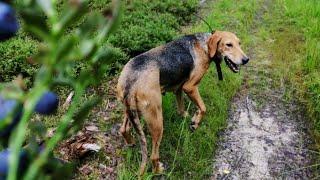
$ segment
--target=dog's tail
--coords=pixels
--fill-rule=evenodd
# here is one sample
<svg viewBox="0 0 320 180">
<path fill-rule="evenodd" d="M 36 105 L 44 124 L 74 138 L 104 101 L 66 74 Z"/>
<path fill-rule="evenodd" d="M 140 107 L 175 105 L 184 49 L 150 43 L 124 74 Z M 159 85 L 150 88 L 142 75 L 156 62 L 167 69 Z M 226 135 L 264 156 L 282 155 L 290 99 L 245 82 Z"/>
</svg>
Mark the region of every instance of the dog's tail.
<svg viewBox="0 0 320 180">
<path fill-rule="evenodd" d="M 142 159 L 141 164 L 139 172 L 139 176 L 142 176 L 144 173 L 147 163 L 147 144 L 146 137 L 141 124 L 137 108 L 137 101 L 135 96 L 131 97 L 126 96 L 124 99 L 124 105 L 125 103 L 127 113 L 129 117 L 129 119 L 132 124 L 134 128 L 137 132 L 140 138 L 140 140 Z"/>
</svg>

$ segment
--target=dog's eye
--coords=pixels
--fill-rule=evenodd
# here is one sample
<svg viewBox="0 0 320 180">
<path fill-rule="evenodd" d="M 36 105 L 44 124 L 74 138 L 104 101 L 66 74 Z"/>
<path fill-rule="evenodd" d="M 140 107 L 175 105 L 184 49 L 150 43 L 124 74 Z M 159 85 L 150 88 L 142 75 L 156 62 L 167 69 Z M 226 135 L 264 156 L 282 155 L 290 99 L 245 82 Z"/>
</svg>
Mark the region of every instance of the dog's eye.
<svg viewBox="0 0 320 180">
<path fill-rule="evenodd" d="M 230 43 L 225 44 L 229 47 L 233 47 L 234 46 Z"/>
</svg>

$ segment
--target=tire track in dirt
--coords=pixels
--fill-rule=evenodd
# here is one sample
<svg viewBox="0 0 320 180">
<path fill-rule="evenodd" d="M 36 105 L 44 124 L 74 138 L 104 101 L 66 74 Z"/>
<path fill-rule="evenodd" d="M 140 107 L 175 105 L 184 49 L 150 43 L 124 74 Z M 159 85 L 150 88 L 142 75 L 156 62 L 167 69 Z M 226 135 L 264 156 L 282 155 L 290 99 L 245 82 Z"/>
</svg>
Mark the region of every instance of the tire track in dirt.
<svg viewBox="0 0 320 180">
<path fill-rule="evenodd" d="M 263 22 L 263 13 L 269 13 L 272 6 L 272 1 L 266 0 L 262 4 L 261 8 L 256 15 L 254 26 L 251 33 L 255 43 L 252 45 L 250 54 L 251 60 L 245 70 L 245 81 L 241 91 L 236 96 L 233 101 L 229 115 L 227 128 L 221 136 L 222 140 L 216 152 L 212 179 L 309 179 L 313 177 L 310 168 L 304 168 L 312 165 L 312 155 L 308 150 L 309 144 L 313 142 L 307 133 L 307 127 L 305 124 L 305 116 L 298 104 L 293 102 L 288 103 L 283 101 L 284 88 L 274 88 L 275 79 L 271 77 L 274 70 L 270 65 L 270 58 L 273 52 L 268 52 L 264 46 L 263 40 L 259 37 L 258 28 Z"/>
</svg>

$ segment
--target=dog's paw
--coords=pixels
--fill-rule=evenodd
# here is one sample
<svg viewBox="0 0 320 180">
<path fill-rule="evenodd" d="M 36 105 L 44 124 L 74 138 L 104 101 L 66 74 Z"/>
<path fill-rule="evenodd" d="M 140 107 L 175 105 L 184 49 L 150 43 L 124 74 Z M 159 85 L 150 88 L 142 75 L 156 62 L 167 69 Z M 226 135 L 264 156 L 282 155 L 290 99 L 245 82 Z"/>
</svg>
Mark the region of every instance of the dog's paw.
<svg viewBox="0 0 320 180">
<path fill-rule="evenodd" d="M 192 121 L 189 126 L 190 130 L 193 132 L 198 128 L 198 124 L 197 124 L 193 121 Z"/>
<path fill-rule="evenodd" d="M 164 164 L 160 162 L 158 162 L 156 167 L 153 169 L 153 173 L 160 174 L 164 172 L 165 168 Z"/>
</svg>

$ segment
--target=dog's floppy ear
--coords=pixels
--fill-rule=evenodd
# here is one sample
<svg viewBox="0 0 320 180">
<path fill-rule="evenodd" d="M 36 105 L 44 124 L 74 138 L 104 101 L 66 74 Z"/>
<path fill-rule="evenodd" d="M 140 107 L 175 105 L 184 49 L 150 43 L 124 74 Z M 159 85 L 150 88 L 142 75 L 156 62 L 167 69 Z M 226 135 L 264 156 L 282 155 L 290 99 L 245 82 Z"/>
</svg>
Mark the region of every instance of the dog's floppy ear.
<svg viewBox="0 0 320 180">
<path fill-rule="evenodd" d="M 217 50 L 219 41 L 221 40 L 221 36 L 219 32 L 217 31 L 215 31 L 211 36 L 208 42 L 208 46 L 209 54 L 210 58 L 213 58 Z"/>
</svg>

